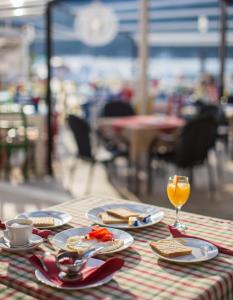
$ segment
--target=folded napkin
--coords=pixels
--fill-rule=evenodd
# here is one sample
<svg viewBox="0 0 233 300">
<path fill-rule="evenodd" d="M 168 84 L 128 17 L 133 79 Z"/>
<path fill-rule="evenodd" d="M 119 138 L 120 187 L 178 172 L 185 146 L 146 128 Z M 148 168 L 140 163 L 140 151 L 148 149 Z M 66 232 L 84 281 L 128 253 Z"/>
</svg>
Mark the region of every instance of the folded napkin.
<svg viewBox="0 0 233 300">
<path fill-rule="evenodd" d="M 65 282 L 60 279 L 58 275 L 60 271 L 56 264 L 56 260 L 55 256 L 48 256 L 44 258 L 44 262 L 48 270 L 48 272 L 44 269 L 37 255 L 33 255 L 28 258 L 32 265 L 36 267 L 44 276 L 50 280 L 55 284 L 60 287 L 79 287 L 84 285 L 91 284 L 97 281 L 105 279 L 108 276 L 121 269 L 124 263 L 124 260 L 119 258 L 111 258 L 104 262 L 98 267 L 90 267 L 86 266 L 82 271 L 82 278 L 76 281 L 69 282 Z"/>
<path fill-rule="evenodd" d="M 223 246 L 217 243 L 211 241 L 205 240 L 207 239 L 197 237 L 195 236 L 189 235 L 179 231 L 179 230 L 172 226 L 168 225 L 170 233 L 171 233 L 173 237 L 178 238 L 194 238 L 202 240 L 210 243 L 214 245 L 218 248 L 219 252 L 224 254 L 231 255 L 233 256 L 233 250 L 226 248 Z"/>
<path fill-rule="evenodd" d="M 46 238 L 44 239 L 48 238 L 49 235 L 52 235 L 52 231 L 50 230 L 42 230 L 35 228 L 34 227 L 32 233 L 38 235 L 42 238 Z M 5 230 L 6 228 L 5 223 L 0 220 L 0 230 Z"/>
</svg>

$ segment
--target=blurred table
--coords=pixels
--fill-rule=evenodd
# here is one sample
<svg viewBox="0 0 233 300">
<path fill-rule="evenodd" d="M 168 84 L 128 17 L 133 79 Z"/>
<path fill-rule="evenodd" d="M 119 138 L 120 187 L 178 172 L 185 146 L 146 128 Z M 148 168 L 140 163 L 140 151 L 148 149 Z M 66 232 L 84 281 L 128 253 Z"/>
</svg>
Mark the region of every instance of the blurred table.
<svg viewBox="0 0 233 300">
<path fill-rule="evenodd" d="M 145 171 L 146 163 L 148 159 L 148 153 L 149 147 L 154 139 L 158 138 L 163 133 L 177 133 L 177 130 L 181 128 L 184 124 L 184 120 L 176 117 L 163 115 L 141 115 L 139 116 L 124 117 L 114 118 L 100 118 L 98 121 L 98 128 L 102 135 L 110 138 L 121 139 L 121 138 L 125 140 L 129 146 L 129 154 L 130 164 L 134 170 L 134 191 L 138 194 L 140 189 L 139 184 L 139 171 Z"/>
<path fill-rule="evenodd" d="M 164 219 L 159 223 L 149 227 L 130 231 L 134 238 L 134 244 L 126 250 L 113 255 L 102 255 L 100 258 L 105 260 L 110 257 L 115 256 L 123 258 L 125 262 L 123 268 L 113 276 L 113 280 L 102 286 L 90 289 L 68 291 L 52 288 L 41 283 L 36 279 L 34 269 L 27 259 L 32 253 L 24 253 L 20 254 L 1 251 L 0 256 L 0 274 L 1 284 L 9 287 L 8 293 L 0 287 L 0 291 L 4 291 L 1 299 L 9 300 L 26 299 L 31 299 L 49 300 L 74 300 L 78 299 L 89 300 L 150 300 L 154 299 L 163 300 L 198 300 L 228 300 L 233 299 L 233 257 L 225 254 L 219 254 L 216 258 L 202 263 L 181 265 L 159 260 L 148 245 L 148 241 L 163 239 L 169 236 L 167 225 L 174 222 L 175 214 L 174 210 L 162 208 L 165 213 Z M 188 227 L 187 233 L 216 242 L 232 249 L 233 222 L 228 220 L 214 218 L 190 213 L 182 212 L 181 217 Z M 107 197 L 92 196 L 68 202 L 53 207 L 50 209 L 70 213 L 73 218 L 69 224 L 53 230 L 57 232 L 73 227 L 89 226 L 93 224 L 86 218 L 87 211 L 98 206 L 113 203 L 126 203 L 126 201 Z M 44 251 L 54 251 L 46 241 L 40 248 Z"/>
<path fill-rule="evenodd" d="M 163 115 L 142 115 L 138 116 L 125 117 L 113 118 L 100 118 L 98 121 L 98 127 L 103 135 L 118 137 L 122 136 L 125 139 L 129 142 L 129 151 L 131 161 L 135 163 L 139 160 L 143 154 L 147 154 L 148 148 L 152 141 L 157 137 L 163 132 L 170 133 L 175 131 L 184 125 L 184 121 L 181 119 L 176 117 Z"/>
</svg>

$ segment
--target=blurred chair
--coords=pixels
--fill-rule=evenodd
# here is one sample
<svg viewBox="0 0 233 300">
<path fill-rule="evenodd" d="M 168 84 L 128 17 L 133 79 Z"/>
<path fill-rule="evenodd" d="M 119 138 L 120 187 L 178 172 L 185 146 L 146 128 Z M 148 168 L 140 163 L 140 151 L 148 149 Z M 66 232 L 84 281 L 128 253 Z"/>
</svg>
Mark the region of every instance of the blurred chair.
<svg viewBox="0 0 233 300">
<path fill-rule="evenodd" d="M 148 169 L 148 192 L 151 192 L 152 186 L 152 164 L 153 160 L 162 160 L 175 165 L 179 168 L 186 169 L 190 172 L 190 180 L 192 183 L 193 167 L 206 163 L 207 165 L 209 177 L 209 183 L 210 189 L 214 188 L 213 178 L 210 165 L 208 159 L 208 153 L 211 148 L 214 148 L 217 135 L 217 124 L 216 119 L 209 115 L 200 115 L 190 121 L 183 127 L 178 135 L 174 141 L 173 139 L 173 147 L 168 147 L 168 151 L 160 151 L 161 140 L 157 140 L 153 141 L 151 145 L 149 150 Z"/>
<path fill-rule="evenodd" d="M 105 148 L 112 153 L 113 157 L 113 160 L 122 157 L 127 159 L 128 177 L 128 183 L 130 186 L 130 175 L 131 163 L 129 157 L 128 141 L 123 138 L 124 137 L 118 137 L 116 140 L 114 137 L 104 136 L 101 132 L 97 131 L 98 135 L 100 139 L 103 143 Z M 128 117 L 133 116 L 135 115 L 135 111 L 131 104 L 119 100 L 115 100 L 109 102 L 104 105 L 100 114 L 100 116 L 105 118 L 112 117 Z"/>
<path fill-rule="evenodd" d="M 116 100 L 114 101 L 113 101 L 106 103 L 102 109 L 101 113 L 101 117 L 124 117 L 131 116 L 135 115 L 135 112 L 132 106 L 128 103 L 122 101 Z"/>
<path fill-rule="evenodd" d="M 122 101 L 116 100 L 109 102 L 104 105 L 100 114 L 100 116 L 105 118 L 112 117 L 125 117 L 134 116 L 135 112 L 132 106 L 128 103 Z M 122 137 L 118 137 L 118 139 L 114 139 L 113 137 L 105 136 L 100 132 L 98 130 L 98 135 L 99 137 L 102 141 L 106 149 L 111 152 L 114 158 L 120 157 L 124 157 L 128 158 L 128 142 Z"/>
<path fill-rule="evenodd" d="M 34 168 L 34 156 L 30 152 L 31 148 L 33 147 L 33 143 L 28 139 L 27 130 L 28 130 L 27 121 L 23 106 L 17 105 L 10 104 L 6 105 L 0 105 L 0 148 L 1 156 L 5 158 L 4 166 L 2 166 L 5 172 L 5 176 L 8 177 L 10 173 L 11 167 L 11 161 L 12 155 L 18 151 L 23 151 L 24 155 L 23 174 L 25 179 L 29 179 L 29 168 L 30 158 L 32 155 L 32 165 Z"/>
<path fill-rule="evenodd" d="M 106 167 L 112 160 L 112 159 L 109 154 L 109 157 L 105 159 L 99 159 L 94 155 L 92 146 L 91 141 L 91 130 L 87 122 L 83 119 L 75 115 L 69 115 L 67 119 L 68 123 L 69 126 L 72 132 L 78 149 L 77 154 L 77 158 L 86 161 L 90 163 L 90 168 L 88 176 L 86 192 L 86 195 L 90 190 L 93 177 L 93 173 L 94 169 L 96 163 L 103 163 Z"/>
</svg>

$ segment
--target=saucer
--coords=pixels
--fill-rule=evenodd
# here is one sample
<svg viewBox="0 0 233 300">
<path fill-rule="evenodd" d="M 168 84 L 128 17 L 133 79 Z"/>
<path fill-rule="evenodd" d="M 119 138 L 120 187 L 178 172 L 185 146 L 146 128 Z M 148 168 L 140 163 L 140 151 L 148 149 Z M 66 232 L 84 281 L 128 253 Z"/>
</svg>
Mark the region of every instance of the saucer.
<svg viewBox="0 0 233 300">
<path fill-rule="evenodd" d="M 28 251 L 37 247 L 43 242 L 43 238 L 42 238 L 39 236 L 34 234 L 33 233 L 30 241 L 27 245 L 19 246 L 15 246 L 11 247 L 7 241 L 5 240 L 3 236 L 0 239 L 0 248 L 4 250 L 9 252 L 13 252 Z"/>
</svg>

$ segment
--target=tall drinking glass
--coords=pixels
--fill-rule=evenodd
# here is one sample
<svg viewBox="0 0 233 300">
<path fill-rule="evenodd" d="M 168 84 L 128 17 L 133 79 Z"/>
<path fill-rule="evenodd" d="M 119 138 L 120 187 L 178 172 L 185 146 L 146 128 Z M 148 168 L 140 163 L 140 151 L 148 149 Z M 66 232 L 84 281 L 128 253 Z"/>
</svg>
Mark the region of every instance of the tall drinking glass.
<svg viewBox="0 0 233 300">
<path fill-rule="evenodd" d="M 174 206 L 176 210 L 176 218 L 175 222 L 173 226 L 179 230 L 183 230 L 187 229 L 187 227 L 179 221 L 179 212 L 184 204 L 186 203 L 189 197 L 190 193 L 190 186 L 188 177 L 174 175 L 176 176 L 170 177 L 169 176 L 167 187 L 167 194 L 170 201 Z"/>
</svg>

